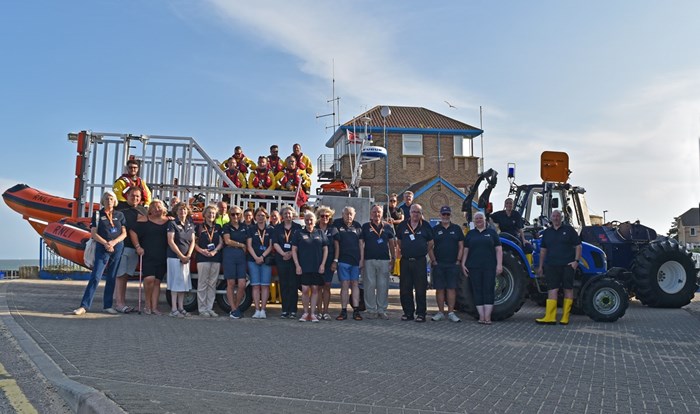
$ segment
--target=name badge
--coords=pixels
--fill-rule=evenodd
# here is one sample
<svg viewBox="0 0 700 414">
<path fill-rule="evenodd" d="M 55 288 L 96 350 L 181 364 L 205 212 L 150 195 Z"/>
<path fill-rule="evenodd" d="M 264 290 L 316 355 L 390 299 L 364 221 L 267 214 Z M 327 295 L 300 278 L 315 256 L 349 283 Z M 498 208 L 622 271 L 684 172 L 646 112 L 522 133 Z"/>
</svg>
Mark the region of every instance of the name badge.
<svg viewBox="0 0 700 414">
<path fill-rule="evenodd" d="M 215 244 L 211 243 L 210 242 L 207 246 L 207 250 L 210 251 L 216 250 L 214 249 L 216 248 Z"/>
<path fill-rule="evenodd" d="M 415 237 L 412 233 L 410 236 L 409 234 L 409 239 L 412 241 L 416 240 L 415 239 Z"/>
<path fill-rule="evenodd" d="M 291 249 L 291 244 L 289 243 L 285 243 L 283 246 L 284 249 Z"/>
<path fill-rule="evenodd" d="M 378 239 L 377 240 L 377 244 L 381 244 L 385 241 L 384 240 L 380 238 Z"/>
<path fill-rule="evenodd" d="M 259 247 L 259 250 L 263 251 L 266 250 L 266 246 L 262 245 Z"/>
<path fill-rule="evenodd" d="M 109 231 L 112 234 L 116 234 L 117 232 L 117 228 L 115 227 L 111 227 Z"/>
</svg>

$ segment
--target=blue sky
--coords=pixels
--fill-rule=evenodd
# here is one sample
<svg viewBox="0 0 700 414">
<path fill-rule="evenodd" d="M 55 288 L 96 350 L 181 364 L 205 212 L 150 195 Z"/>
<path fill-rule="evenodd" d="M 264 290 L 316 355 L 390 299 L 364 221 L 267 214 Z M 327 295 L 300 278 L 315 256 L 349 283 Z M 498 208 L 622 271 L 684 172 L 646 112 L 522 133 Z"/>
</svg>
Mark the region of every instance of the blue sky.
<svg viewBox="0 0 700 414">
<path fill-rule="evenodd" d="M 539 180 L 539 154 L 546 149 L 569 152 L 573 183 L 586 187 L 590 210 L 621 221 L 638 219 L 665 234 L 672 219 L 700 201 L 699 170 L 700 102 L 699 3 L 695 1 L 543 1 L 533 2 L 511 1 L 325 1 L 31 1 L 8 0 L 0 3 L 0 114 L 5 150 L 0 153 L 2 190 L 21 182 L 56 195 L 71 195 L 75 148 L 65 139 L 68 132 L 82 130 L 194 136 L 212 157 L 223 158 L 241 143 L 250 155 L 263 154 L 273 142 L 284 148 L 299 140 L 314 161 L 331 135 L 329 118 L 318 120 L 314 116 L 330 112 L 333 61 L 342 122 L 376 105 L 423 106 L 478 127 L 480 105 L 484 107 L 485 164 L 502 172 L 502 179 L 492 198 L 498 208 L 506 194 L 505 165 L 515 161 L 520 184 Z M 36 258 L 38 237 L 21 218 L 1 203 L 0 214 L 6 232 L 0 243 L 1 258 Z"/>
</svg>

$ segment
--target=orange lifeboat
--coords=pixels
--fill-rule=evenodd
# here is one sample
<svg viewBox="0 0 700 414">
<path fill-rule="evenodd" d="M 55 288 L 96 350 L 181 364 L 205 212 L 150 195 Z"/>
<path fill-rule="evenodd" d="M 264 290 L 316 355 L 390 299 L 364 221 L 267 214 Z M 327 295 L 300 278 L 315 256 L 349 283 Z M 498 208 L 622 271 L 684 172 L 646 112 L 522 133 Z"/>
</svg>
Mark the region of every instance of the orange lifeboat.
<svg viewBox="0 0 700 414">
<path fill-rule="evenodd" d="M 42 235 L 48 247 L 62 257 L 82 266 L 85 266 L 84 259 L 84 254 L 85 246 L 91 235 L 89 228 L 89 219 L 82 219 L 78 221 L 68 218 L 64 218 L 56 222 L 49 223 L 46 227 Z"/>
<path fill-rule="evenodd" d="M 58 221 L 63 218 L 72 216 L 74 200 L 56 196 L 42 192 L 25 184 L 18 184 L 4 192 L 2 196 L 6 204 L 13 210 L 19 213 L 27 220 L 34 219 L 43 222 L 49 223 Z M 40 230 L 41 226 L 32 224 L 32 227 L 41 234 Z M 85 207 L 86 214 L 91 209 L 88 203 Z M 99 209 L 99 205 L 94 202 L 93 209 Z"/>
</svg>

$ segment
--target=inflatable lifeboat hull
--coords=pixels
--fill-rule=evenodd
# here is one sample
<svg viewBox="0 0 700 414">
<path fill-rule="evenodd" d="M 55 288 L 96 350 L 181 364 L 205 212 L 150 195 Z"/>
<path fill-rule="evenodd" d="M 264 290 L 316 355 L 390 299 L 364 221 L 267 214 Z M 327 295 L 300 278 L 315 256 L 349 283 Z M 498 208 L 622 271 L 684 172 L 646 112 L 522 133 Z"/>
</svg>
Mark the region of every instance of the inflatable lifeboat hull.
<svg viewBox="0 0 700 414">
<path fill-rule="evenodd" d="M 86 243 L 90 238 L 91 234 L 84 222 L 80 222 L 65 218 L 56 222 L 49 223 L 46 227 L 42 235 L 48 247 L 52 249 L 55 253 L 64 258 L 85 267 L 84 258 L 84 254 Z"/>
<path fill-rule="evenodd" d="M 36 219 L 48 223 L 58 221 L 63 218 L 72 216 L 74 200 L 56 196 L 42 192 L 25 184 L 18 184 L 4 192 L 2 196 L 6 204 L 12 209 L 20 214 L 26 219 Z M 85 208 L 87 214 L 91 208 L 88 203 Z M 99 210 L 99 204 L 94 203 L 93 208 Z"/>
</svg>

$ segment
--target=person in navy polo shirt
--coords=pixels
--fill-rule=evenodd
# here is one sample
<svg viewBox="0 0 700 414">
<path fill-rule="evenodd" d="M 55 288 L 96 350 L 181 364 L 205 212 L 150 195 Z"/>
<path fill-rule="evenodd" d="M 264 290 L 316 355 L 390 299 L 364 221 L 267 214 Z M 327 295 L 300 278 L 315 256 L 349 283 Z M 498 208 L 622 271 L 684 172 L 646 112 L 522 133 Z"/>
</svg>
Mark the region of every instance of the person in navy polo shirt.
<svg viewBox="0 0 700 414">
<path fill-rule="evenodd" d="M 363 253 L 360 247 L 360 236 L 362 229 L 360 223 L 354 220 L 355 214 L 355 208 L 347 206 L 343 209 L 342 218 L 335 220 L 333 224 L 338 230 L 336 238 L 338 241 L 338 248 L 335 253 L 334 261 L 338 263 L 337 269 L 338 277 L 341 283 L 341 311 L 336 320 L 343 320 L 347 319 L 347 307 L 349 300 L 349 288 L 352 291 L 353 319 L 358 320 L 363 320 L 359 310 L 359 298 L 360 294 L 359 289 L 360 264 Z"/>
<path fill-rule="evenodd" d="M 412 204 L 410 208 L 410 217 L 406 219 L 399 225 L 397 237 L 398 241 L 400 264 L 400 300 L 404 315 L 400 318 L 404 321 L 414 320 L 415 311 L 415 322 L 425 322 L 427 307 L 426 301 L 427 279 L 427 271 L 426 254 L 429 256 L 431 263 L 436 263 L 433 248 L 433 231 L 429 224 L 422 219 L 422 207 L 418 204 Z M 414 300 L 414 289 L 415 291 L 415 303 Z"/>
<path fill-rule="evenodd" d="M 125 215 L 115 209 L 118 203 L 116 195 L 111 191 L 106 191 L 101 198 L 102 209 L 93 213 L 91 224 L 91 237 L 96 243 L 94 264 L 88 285 L 87 285 L 79 307 L 72 312 L 79 316 L 86 313 L 90 309 L 97 287 L 104 273 L 106 281 L 103 298 L 103 308 L 106 313 L 117 314 L 116 310 L 112 308 L 115 279 L 123 249 L 123 242 L 127 234 Z"/>
<path fill-rule="evenodd" d="M 475 228 L 468 232 L 464 241 L 464 252 L 462 258 L 462 271 L 469 280 L 472 288 L 475 305 L 479 314 L 479 323 L 490 325 L 495 296 L 495 281 L 496 275 L 502 273 L 502 248 L 499 236 L 494 229 L 487 227 L 484 212 L 476 212 L 473 217 Z"/>
<path fill-rule="evenodd" d="M 299 277 L 302 288 L 302 299 L 303 313 L 299 321 L 304 321 L 319 322 L 318 316 L 314 313 L 318 299 L 319 287 L 325 285 L 323 276 L 328 253 L 328 241 L 325 232 L 316 227 L 316 215 L 309 211 L 304 214 L 305 227 L 295 233 L 292 242 L 292 252 L 296 273 Z"/>
<path fill-rule="evenodd" d="M 282 312 L 280 316 L 283 319 L 292 318 L 296 318 L 298 299 L 298 279 L 295 273 L 295 266 L 292 257 L 292 241 L 294 234 L 302 228 L 299 224 L 293 221 L 295 213 L 294 209 L 290 206 L 286 206 L 281 209 L 282 222 L 275 226 L 273 234 L 273 245 L 276 256 L 275 259 L 279 281 Z"/>
<path fill-rule="evenodd" d="M 544 274 L 548 290 L 548 298 L 546 302 L 546 311 L 544 317 L 535 321 L 540 324 L 556 324 L 556 318 L 558 291 L 560 287 L 564 289 L 563 313 L 559 323 L 563 325 L 568 325 L 571 308 L 573 304 L 573 285 L 575 273 L 581 256 L 582 246 L 578 234 L 573 227 L 562 222 L 563 217 L 560 210 L 554 210 L 551 215 L 551 226 L 543 231 L 540 252 L 539 265 L 537 271 L 540 275 Z"/>
<path fill-rule="evenodd" d="M 523 230 L 523 221 L 521 216 L 517 211 L 513 210 L 514 202 L 512 198 L 507 198 L 504 203 L 504 210 L 491 214 L 490 218 L 493 223 L 498 225 L 499 231 L 507 233 L 511 235 L 525 246 L 526 242 Z"/>
<path fill-rule="evenodd" d="M 395 251 L 395 239 L 394 228 L 390 223 L 382 222 L 383 207 L 375 203 L 370 210 L 370 222 L 363 224 L 360 239 L 360 245 L 363 252 L 363 261 L 359 265 L 363 269 L 364 291 L 364 298 L 366 309 L 366 317 L 371 318 L 375 317 L 387 320 L 389 271 L 391 263 L 394 259 Z"/>
<path fill-rule="evenodd" d="M 451 222 L 451 207 L 444 206 L 440 209 L 441 221 L 433 228 L 435 256 L 437 263 L 432 266 L 432 277 L 433 285 L 436 290 L 436 298 L 439 311 L 432 317 L 432 321 L 439 321 L 445 318 L 444 310 L 445 296 L 447 296 L 447 318 L 452 322 L 460 322 L 460 318 L 454 313 L 455 298 L 463 250 L 463 233 L 460 226 Z"/>
</svg>

